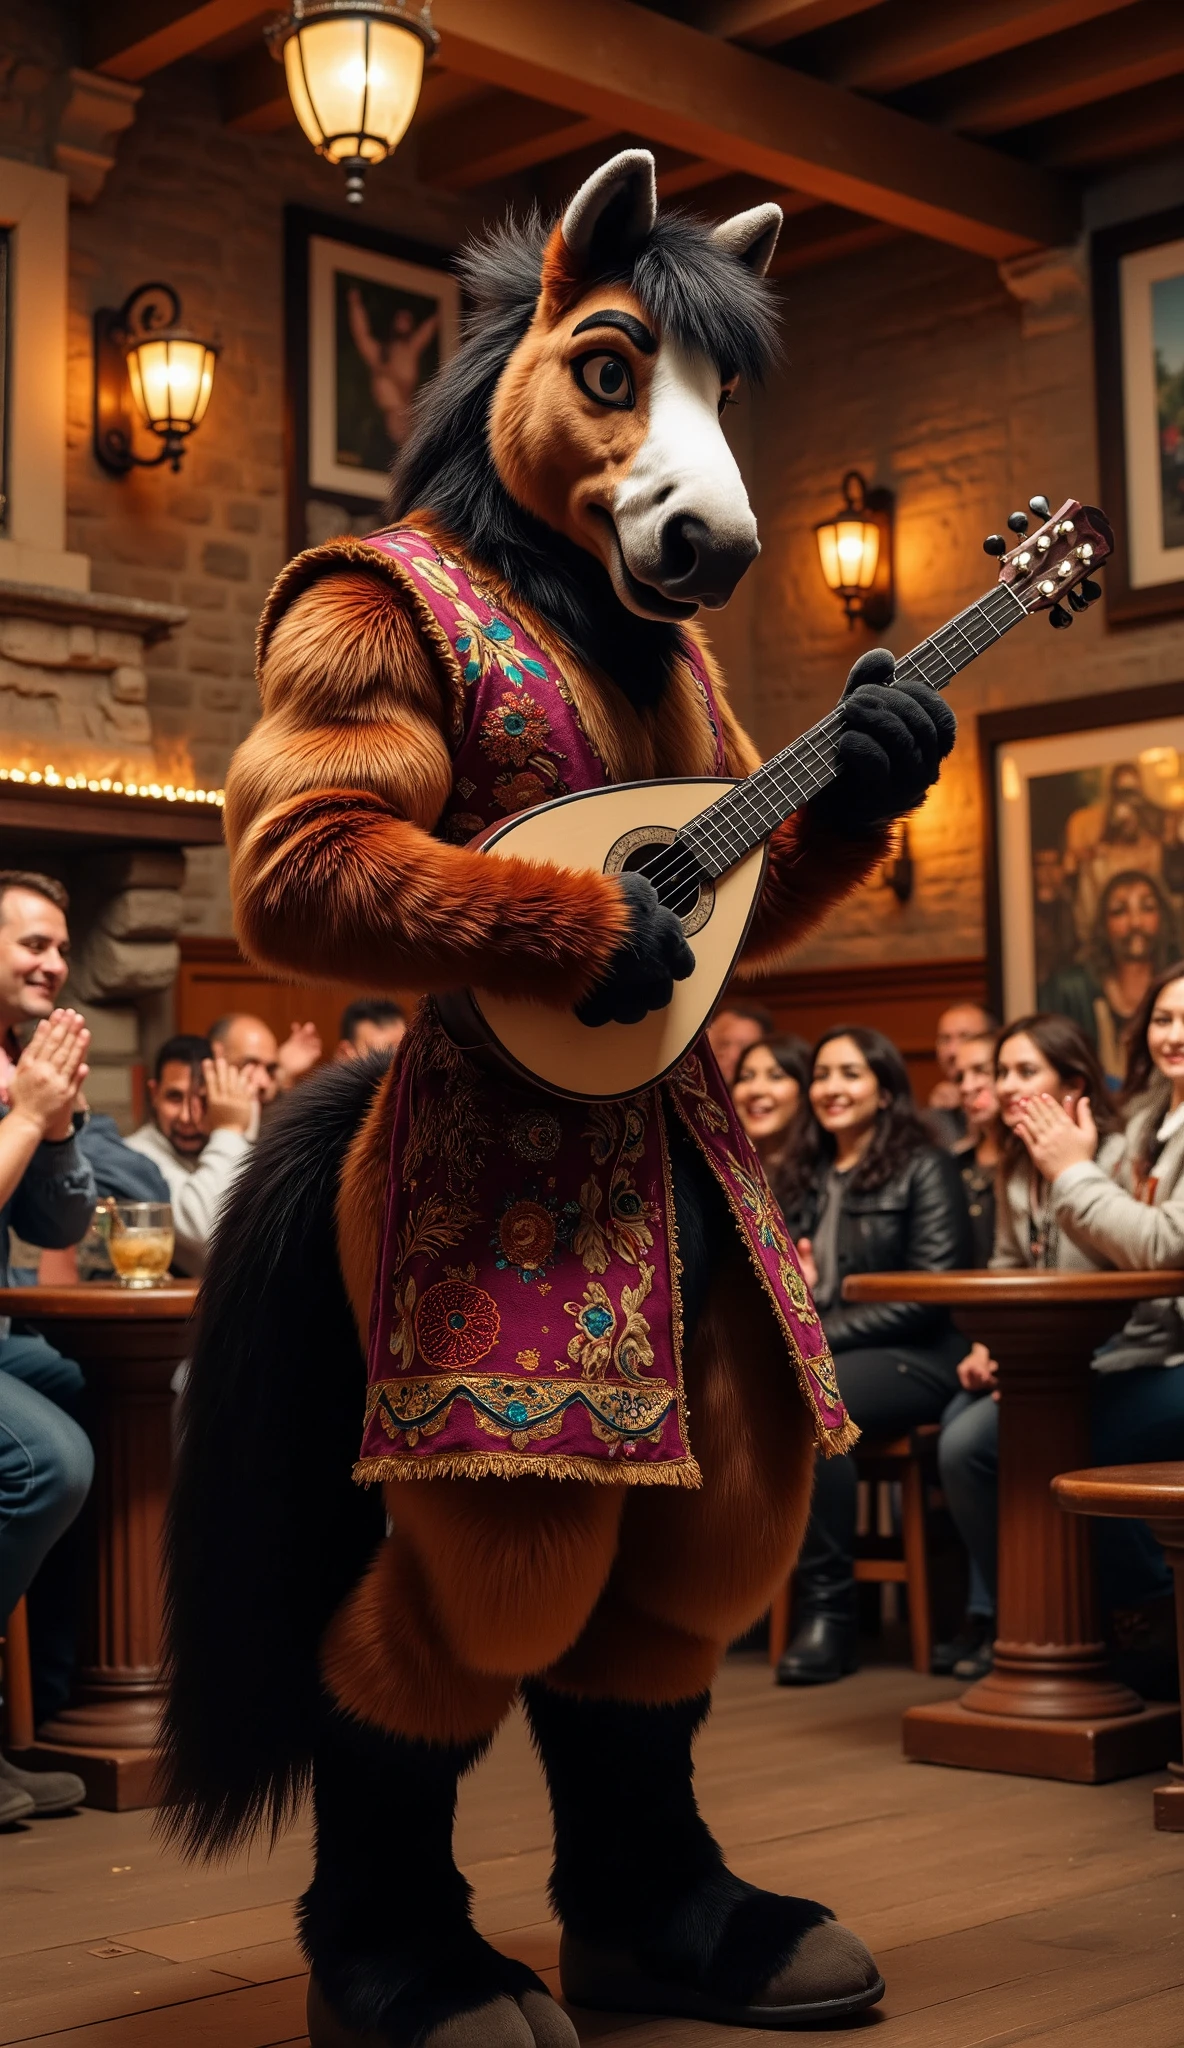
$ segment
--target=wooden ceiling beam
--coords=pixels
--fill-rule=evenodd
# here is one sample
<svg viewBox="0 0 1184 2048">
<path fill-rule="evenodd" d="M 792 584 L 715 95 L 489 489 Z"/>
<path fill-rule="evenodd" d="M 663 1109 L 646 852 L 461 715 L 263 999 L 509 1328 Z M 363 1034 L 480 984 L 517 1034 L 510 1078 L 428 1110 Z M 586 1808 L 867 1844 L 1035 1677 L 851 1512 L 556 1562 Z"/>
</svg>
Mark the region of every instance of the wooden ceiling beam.
<svg viewBox="0 0 1184 2048">
<path fill-rule="evenodd" d="M 282 66 L 275 62 L 261 40 L 259 45 L 217 67 L 217 84 L 220 109 L 224 123 L 240 132 L 255 134 L 274 133 L 295 121 Z"/>
<path fill-rule="evenodd" d="M 1119 25 L 1104 19 L 1085 24 L 1071 35 L 1062 34 L 1027 46 L 1020 55 L 994 59 L 940 92 L 924 110 L 948 128 L 975 135 L 991 135 L 1052 117 L 1184 71 L 1184 9 L 1179 0 L 1141 0 L 1125 10 Z"/>
<path fill-rule="evenodd" d="M 850 256 L 863 253 L 897 239 L 899 230 L 885 223 L 872 220 L 838 207 L 818 206 L 803 212 L 784 229 L 770 268 L 770 275 L 779 279 Z"/>
<path fill-rule="evenodd" d="M 1132 160 L 1184 140 L 1184 95 L 1178 78 L 1172 77 L 1104 102 L 1060 116 L 1025 131 L 1015 140 L 1034 161 L 1077 171 Z"/>
<path fill-rule="evenodd" d="M 889 0 L 852 29 L 835 29 L 810 40 L 808 69 L 832 83 L 872 93 L 886 93 L 987 60 L 1045 37 L 1079 29 L 1085 22 L 1132 5 L 1132 0 L 990 0 L 955 0 L 934 12 L 918 7 L 915 0 Z"/>
<path fill-rule="evenodd" d="M 1070 240 L 1080 218 L 1076 196 L 1049 177 L 998 154 L 688 28 L 624 0 L 581 0 L 579 36 L 573 35 L 567 12 L 544 0 L 438 0 L 435 14 L 449 67 L 703 158 L 847 209 L 995 259 Z"/>
<path fill-rule="evenodd" d="M 419 139 L 419 172 L 424 181 L 455 191 L 470 190 L 562 156 L 583 146 L 602 143 L 612 130 L 606 125 L 515 93 L 493 92 L 471 108 L 462 125 L 450 114 L 430 124 Z"/>
<path fill-rule="evenodd" d="M 726 167 L 694 156 L 687 156 L 680 162 L 675 162 L 668 169 L 658 171 L 656 181 L 659 200 L 666 201 L 693 192 L 697 192 L 700 188 L 728 175 Z"/>
<path fill-rule="evenodd" d="M 258 0 L 168 0 L 103 0 L 83 9 L 85 23 L 84 60 L 89 68 L 124 80 L 136 82 L 265 16 Z"/>
<path fill-rule="evenodd" d="M 883 0 L 697 0 L 697 4 L 685 10 L 683 18 L 703 33 L 742 43 L 751 48 L 769 48 L 883 5 Z"/>
</svg>

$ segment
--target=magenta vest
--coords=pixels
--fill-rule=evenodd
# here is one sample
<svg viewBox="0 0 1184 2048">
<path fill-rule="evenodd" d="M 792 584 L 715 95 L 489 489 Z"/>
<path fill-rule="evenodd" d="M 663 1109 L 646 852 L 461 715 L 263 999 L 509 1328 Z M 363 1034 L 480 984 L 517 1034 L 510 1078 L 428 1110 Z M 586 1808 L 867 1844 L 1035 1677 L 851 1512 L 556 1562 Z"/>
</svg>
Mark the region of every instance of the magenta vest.
<svg viewBox="0 0 1184 2048">
<path fill-rule="evenodd" d="M 830 1355 L 782 1218 L 704 1039 L 665 1082 L 637 1097 L 588 1105 L 556 1098 L 485 1069 L 452 1047 L 429 1000 L 418 1011 L 400 1058 L 385 1222 L 371 1321 L 365 1431 L 355 1477 L 364 1482 L 425 1474 L 473 1476 L 537 1473 L 638 1483 L 699 1484 L 683 1389 L 680 1269 L 664 1106 L 678 1117 L 716 1176 L 785 1336 L 788 1357 L 825 1452 L 845 1449 L 853 1439 Z M 454 679 L 453 788 L 435 832 L 463 844 L 492 823 L 554 797 L 610 780 L 581 726 L 565 677 L 524 628 L 426 537 L 405 527 L 370 537 L 401 581 L 421 628 Z M 723 769 L 723 732 L 705 666 L 689 636 L 684 644 Z"/>
</svg>

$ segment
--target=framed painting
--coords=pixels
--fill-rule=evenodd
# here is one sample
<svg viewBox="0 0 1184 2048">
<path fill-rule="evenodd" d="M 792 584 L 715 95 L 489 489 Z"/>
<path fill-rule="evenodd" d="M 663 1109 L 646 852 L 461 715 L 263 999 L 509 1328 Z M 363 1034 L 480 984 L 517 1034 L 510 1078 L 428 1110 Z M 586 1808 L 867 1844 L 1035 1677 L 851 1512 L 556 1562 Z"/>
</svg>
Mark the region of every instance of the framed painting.
<svg viewBox="0 0 1184 2048">
<path fill-rule="evenodd" d="M 380 524 L 392 464 L 408 432 L 416 393 L 457 346 L 460 304 L 459 285 L 447 269 L 448 253 L 293 206 L 286 210 L 285 282 L 287 417 L 288 541 L 291 553 L 343 532 L 366 533 Z"/>
<path fill-rule="evenodd" d="M 1125 1069 L 1125 1031 L 1153 975 L 1184 952 L 1184 699 L 1178 684 L 984 715 L 979 721 L 987 838 L 988 949 L 993 1000 L 1005 1020 L 1043 1008 L 1073 1017 L 1097 1047 L 1107 1076 L 1117 1082 Z"/>
<path fill-rule="evenodd" d="M 1102 501 L 1115 527 L 1116 551 L 1105 577 L 1107 617 L 1119 625 L 1184 611 L 1184 207 L 1097 232 L 1092 240 L 1097 392 Z"/>
</svg>

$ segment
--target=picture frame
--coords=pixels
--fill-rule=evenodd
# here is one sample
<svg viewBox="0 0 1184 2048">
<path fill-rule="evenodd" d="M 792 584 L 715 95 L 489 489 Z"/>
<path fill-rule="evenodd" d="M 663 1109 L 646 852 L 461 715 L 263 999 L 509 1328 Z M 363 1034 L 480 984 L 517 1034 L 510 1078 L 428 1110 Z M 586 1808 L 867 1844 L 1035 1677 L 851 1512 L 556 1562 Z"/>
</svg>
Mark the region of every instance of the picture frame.
<svg viewBox="0 0 1184 2048">
<path fill-rule="evenodd" d="M 1048 1008 L 1073 1017 L 1096 1045 L 1109 1079 L 1119 1082 L 1125 1061 L 1123 1034 L 1150 973 L 1184 953 L 1184 696 L 1177 682 L 979 715 L 978 723 L 984 826 L 988 983 L 992 1007 L 1004 1020 Z"/>
<path fill-rule="evenodd" d="M 1119 626 L 1184 612 L 1184 206 L 1094 232 L 1091 244 L 1101 499 L 1114 527 L 1116 546 L 1105 576 L 1107 620 Z"/>
<path fill-rule="evenodd" d="M 334 216 L 291 205 L 285 209 L 285 441 L 288 551 L 292 554 L 342 532 L 365 534 L 381 525 L 392 461 L 417 390 L 456 349 L 459 337 L 460 286 L 448 268 L 452 253 Z"/>
</svg>

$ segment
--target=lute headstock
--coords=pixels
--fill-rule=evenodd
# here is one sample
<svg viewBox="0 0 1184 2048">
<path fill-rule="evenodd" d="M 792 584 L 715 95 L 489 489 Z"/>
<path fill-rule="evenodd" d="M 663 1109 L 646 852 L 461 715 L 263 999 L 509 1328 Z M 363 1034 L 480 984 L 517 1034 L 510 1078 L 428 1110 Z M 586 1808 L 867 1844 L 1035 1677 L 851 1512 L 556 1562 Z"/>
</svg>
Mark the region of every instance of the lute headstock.
<svg viewBox="0 0 1184 2048">
<path fill-rule="evenodd" d="M 1084 610 L 1101 595 L 1101 586 L 1091 576 L 1113 552 L 1113 532 L 1103 511 L 1069 499 L 1053 514 L 1045 497 L 1035 496 L 1029 502 L 1029 513 L 1017 511 L 1008 518 L 1008 528 L 1021 538 L 1011 548 L 1003 535 L 991 534 L 983 543 L 984 551 L 1000 560 L 999 583 L 1007 585 L 1029 612 L 1048 610 L 1053 627 L 1066 628 L 1072 623 L 1072 612 Z M 1033 533 L 1028 532 L 1030 514 L 1043 521 Z"/>
</svg>

